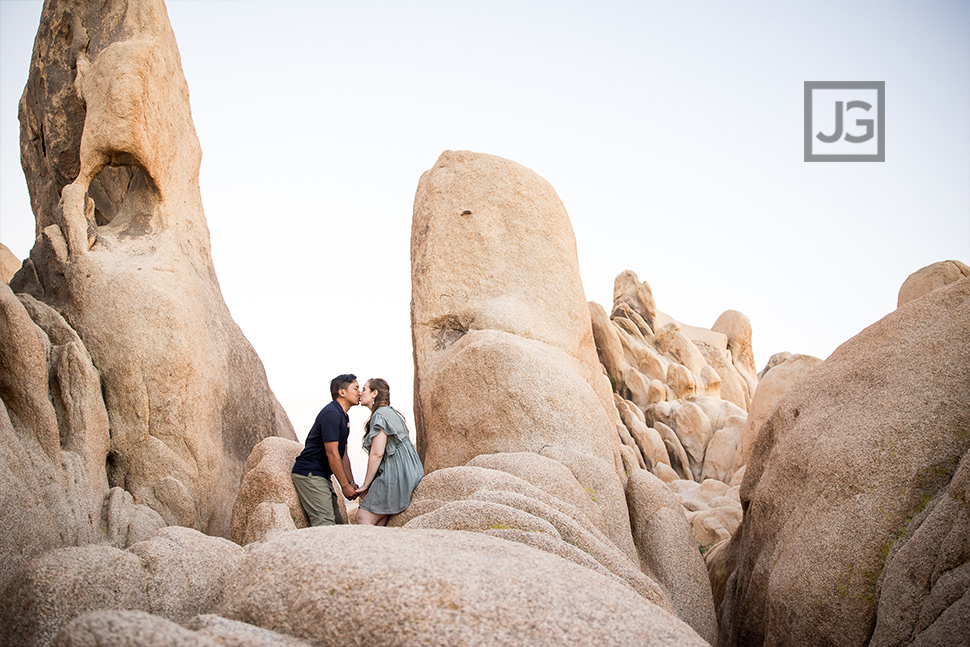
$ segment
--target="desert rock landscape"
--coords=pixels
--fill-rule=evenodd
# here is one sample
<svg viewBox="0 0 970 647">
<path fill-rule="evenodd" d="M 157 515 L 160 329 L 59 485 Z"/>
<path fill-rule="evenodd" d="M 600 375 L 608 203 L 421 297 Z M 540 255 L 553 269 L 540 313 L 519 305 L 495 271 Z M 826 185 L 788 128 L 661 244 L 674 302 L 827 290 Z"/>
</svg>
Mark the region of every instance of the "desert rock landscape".
<svg viewBox="0 0 970 647">
<path fill-rule="evenodd" d="M 466 151 L 445 151 L 418 180 L 411 222 L 411 320 L 416 444 L 426 472 L 408 508 L 382 527 L 309 527 L 289 474 L 301 444 L 269 385 L 261 361 L 229 313 L 216 278 L 199 188 L 200 152 L 174 34 L 162 0 L 50 0 L 44 7 L 20 109 L 22 160 L 36 222 L 36 243 L 23 263 L 0 245 L 0 509 L 5 528 L 0 541 L 0 644 L 25 646 L 514 645 L 964 645 L 970 634 L 970 267 L 945 260 L 914 272 L 899 290 L 898 308 L 841 345 L 828 359 L 778 352 L 760 371 L 755 364 L 751 320 L 729 309 L 706 328 L 664 314 L 649 285 L 629 269 L 616 275 L 612 304 L 587 302 L 567 211 L 551 183 L 510 159 Z"/>
</svg>

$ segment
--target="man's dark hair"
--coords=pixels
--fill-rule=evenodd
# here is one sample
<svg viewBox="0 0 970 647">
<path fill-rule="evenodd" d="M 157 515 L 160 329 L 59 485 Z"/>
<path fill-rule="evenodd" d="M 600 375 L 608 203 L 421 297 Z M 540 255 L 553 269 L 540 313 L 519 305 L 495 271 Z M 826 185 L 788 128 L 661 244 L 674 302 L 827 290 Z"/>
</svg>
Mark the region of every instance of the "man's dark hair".
<svg viewBox="0 0 970 647">
<path fill-rule="evenodd" d="M 354 374 L 342 374 L 333 379 L 330 384 L 330 389 L 333 401 L 337 399 L 339 394 L 339 390 L 347 388 L 347 386 L 357 379 Z"/>
</svg>

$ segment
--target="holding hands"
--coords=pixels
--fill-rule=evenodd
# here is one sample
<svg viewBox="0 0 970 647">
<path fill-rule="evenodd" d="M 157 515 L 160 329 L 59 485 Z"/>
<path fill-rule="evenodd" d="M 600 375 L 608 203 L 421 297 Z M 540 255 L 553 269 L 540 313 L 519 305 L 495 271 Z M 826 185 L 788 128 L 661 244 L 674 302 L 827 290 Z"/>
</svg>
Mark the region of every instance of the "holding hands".
<svg viewBox="0 0 970 647">
<path fill-rule="evenodd" d="M 342 493 L 347 500 L 353 500 L 358 497 L 359 491 L 355 483 L 351 481 L 347 485 L 341 486 Z"/>
</svg>

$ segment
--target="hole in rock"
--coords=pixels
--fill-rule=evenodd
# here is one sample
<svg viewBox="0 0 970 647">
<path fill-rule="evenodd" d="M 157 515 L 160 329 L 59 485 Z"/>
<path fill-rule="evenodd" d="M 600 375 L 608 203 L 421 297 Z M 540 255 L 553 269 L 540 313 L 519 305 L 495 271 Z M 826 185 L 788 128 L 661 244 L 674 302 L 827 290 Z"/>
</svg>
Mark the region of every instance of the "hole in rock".
<svg viewBox="0 0 970 647">
<path fill-rule="evenodd" d="M 430 327 L 433 331 L 432 335 L 434 340 L 435 350 L 442 350 L 453 344 L 466 334 L 468 327 L 456 315 L 447 315 L 438 318 L 429 323 Z"/>
<path fill-rule="evenodd" d="M 160 201 L 160 194 L 150 176 L 142 169 L 133 165 L 120 165 L 118 166 L 105 166 L 91 183 L 88 190 L 88 194 L 95 204 L 95 222 L 98 227 L 110 228 L 122 235 L 137 236 L 152 232 L 152 222 Z"/>
</svg>

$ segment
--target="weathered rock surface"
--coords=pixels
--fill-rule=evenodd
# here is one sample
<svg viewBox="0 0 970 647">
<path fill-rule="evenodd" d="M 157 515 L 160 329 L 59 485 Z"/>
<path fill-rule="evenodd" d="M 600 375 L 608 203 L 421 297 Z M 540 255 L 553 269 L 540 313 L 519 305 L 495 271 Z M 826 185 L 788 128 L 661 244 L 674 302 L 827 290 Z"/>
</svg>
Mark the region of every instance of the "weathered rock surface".
<svg viewBox="0 0 970 647">
<path fill-rule="evenodd" d="M 793 387 L 820 364 L 823 360 L 807 355 L 792 355 L 788 354 L 788 358 L 771 366 L 761 379 L 750 407 L 740 437 L 738 450 L 735 455 L 734 470 L 740 469 L 740 467 L 747 464 L 759 430 L 779 400 Z"/>
<path fill-rule="evenodd" d="M 137 555 L 106 546 L 88 545 L 48 551 L 24 565 L 10 581 L 0 597 L 0 644 L 30 647 L 46 647 L 59 627 L 73 618 L 86 612 L 109 608 L 148 610 L 147 575 Z"/>
<path fill-rule="evenodd" d="M 172 647 L 309 647 L 308 643 L 276 632 L 209 614 L 195 617 L 184 626 L 157 616 L 141 611 L 110 610 L 87 613 L 75 619 L 60 629 L 51 642 L 51 647 L 154 647 L 161 645 Z"/>
<path fill-rule="evenodd" d="M 0 534 L 0 591 L 23 563 L 44 551 L 62 547 L 104 542 L 121 548 L 146 537 L 165 524 L 161 517 L 119 488 L 109 490 L 105 465 L 109 454 L 109 417 L 104 405 L 98 372 L 77 333 L 51 308 L 27 295 L 15 296 L 6 284 L 0 284 L 0 421 L 0 515 L 4 520 L 4 532 Z"/>
<path fill-rule="evenodd" d="M 210 611 L 221 601 L 224 589 L 232 577 L 244 553 L 241 547 L 226 539 L 204 535 L 193 529 L 176 526 L 170 526 L 160 530 L 150 539 L 132 545 L 127 551 L 141 558 L 141 564 L 147 573 L 147 609 L 153 613 L 183 624 L 198 614 Z"/>
<path fill-rule="evenodd" d="M 714 642 L 717 635 L 717 626 L 706 567 L 697 551 L 690 527 L 687 523 L 680 502 L 663 481 L 646 470 L 631 471 L 627 494 L 631 512 L 631 522 L 643 572 L 649 574 L 660 584 L 676 614 L 710 642 Z"/>
<path fill-rule="evenodd" d="M 181 527 L 165 527 L 147 540 L 135 544 L 127 551 L 107 546 L 91 545 L 49 551 L 24 564 L 11 580 L 0 598 L 0 644 L 16 644 L 28 646 L 47 646 L 57 629 L 82 613 L 104 609 L 124 609 L 145 611 L 183 623 L 200 613 L 209 612 L 220 603 L 227 583 L 239 564 L 244 552 L 241 547 L 225 539 L 208 536 L 192 529 Z"/>
<path fill-rule="evenodd" d="M 0 280 L 8 284 L 17 271 L 21 268 L 22 263 L 5 244 L 0 243 Z"/>
<path fill-rule="evenodd" d="M 893 544 L 880 577 L 876 627 L 869 645 L 873 647 L 900 646 L 914 644 L 955 644 L 970 637 L 970 454 L 965 454 L 951 482 L 933 498 L 905 529 L 901 537 Z"/>
<path fill-rule="evenodd" d="M 292 482 L 291 473 L 295 459 L 303 449 L 303 445 L 296 441 L 275 437 L 268 437 L 255 446 L 244 467 L 238 495 L 233 509 L 230 539 L 242 546 L 261 539 L 268 532 L 290 530 L 309 526 L 309 520 L 300 503 Z M 277 516 L 270 511 L 274 505 L 282 505 L 288 514 Z"/>
<path fill-rule="evenodd" d="M 742 435 L 759 378 L 754 365 L 751 322 L 740 312 L 730 310 L 722 313 L 710 330 L 683 324 L 657 309 L 650 287 L 628 269 L 617 276 L 614 286 L 614 302 L 611 316 L 596 302 L 587 304 L 599 359 L 615 390 L 614 403 L 620 418 L 618 432 L 625 453 L 631 453 L 635 462 L 668 484 L 684 478 L 696 484 L 712 479 L 728 485 L 742 466 Z M 713 506 L 684 507 L 699 546 L 704 549 L 730 536 L 740 521 L 740 505 L 727 498 Z"/>
<path fill-rule="evenodd" d="M 412 528 L 462 530 L 487 534 L 548 552 L 605 575 L 629 587 L 651 602 L 673 611 L 709 641 L 716 636 L 713 607 L 703 563 L 682 512 L 672 513 L 657 510 L 675 499 L 669 492 L 666 501 L 654 489 L 667 487 L 655 479 L 645 484 L 638 475 L 648 474 L 639 469 L 631 473 L 627 491 L 639 563 L 631 561 L 586 514 L 601 515 L 598 508 L 589 506 L 591 495 L 566 468 L 547 457 L 527 453 L 479 455 L 468 466 L 443 469 L 427 475 L 415 491 L 410 509 L 392 518 L 388 525 Z M 659 565 L 670 556 L 670 564 Z"/>
<path fill-rule="evenodd" d="M 930 293 L 934 290 L 970 276 L 970 267 L 956 259 L 934 263 L 915 272 L 908 277 L 900 288 L 898 295 L 897 308 L 910 301 Z"/>
<path fill-rule="evenodd" d="M 30 75 L 20 106 L 22 159 L 37 225 L 37 239 L 28 260 L 10 283 L 17 292 L 24 292 L 49 305 L 71 323 L 101 378 L 111 430 L 107 480 L 159 512 L 167 521 L 227 536 L 236 488 L 250 449 L 264 437 L 276 435 L 296 439 L 291 426 L 269 389 L 261 363 L 228 312 L 216 281 L 198 186 L 200 151 L 189 111 L 188 94 L 175 41 L 161 0 L 113 1 L 98 5 L 72 0 L 46 3 L 35 43 Z M 56 449 L 50 412 L 40 403 L 22 423 L 33 430 L 49 455 Z"/>
<path fill-rule="evenodd" d="M 806 376 L 776 405 L 759 432 L 741 487 L 744 521 L 723 551 L 713 588 L 724 591 L 720 609 L 721 645 L 778 644 L 821 645 L 862 645 L 876 638 L 888 644 L 945 644 L 967 634 L 966 514 L 964 471 L 960 471 L 970 444 L 970 279 L 963 279 L 908 302 L 837 349 L 832 356 Z"/>
<path fill-rule="evenodd" d="M 301 443 L 278 437 L 268 437 L 255 446 L 245 466 L 237 498 L 233 508 L 231 539 L 241 545 L 265 540 L 275 534 L 309 526 L 309 520 L 301 505 L 292 481 L 291 472 L 295 460 L 304 447 Z M 348 501 L 338 494 L 339 511 L 343 519 L 353 522 L 354 514 L 348 512 Z M 330 477 L 335 491 L 339 493 L 340 489 L 335 477 Z"/>
<path fill-rule="evenodd" d="M 552 187 L 535 173 L 503 158 L 462 151 L 446 151 L 421 179 L 415 197 L 411 244 L 412 272 L 412 327 L 415 363 L 415 412 L 418 446 L 426 472 L 466 463 L 477 455 L 498 452 L 547 453 L 570 469 L 582 483 L 597 490 L 596 502 L 608 519 L 611 540 L 635 559 L 622 480 L 623 471 L 615 425 L 618 420 L 609 387 L 598 361 L 578 266 L 574 237 L 566 212 Z M 524 384 L 549 385 L 539 395 L 518 390 Z M 592 460 L 605 468 L 594 470 L 594 482 L 581 476 Z"/>
<path fill-rule="evenodd" d="M 528 547 L 479 534 L 397 528 L 339 526 L 301 529 L 250 547 L 217 614 L 296 637 L 313 644 L 328 644 L 339 637 L 350 636 L 359 644 L 432 645 L 577 645 L 706 645 L 687 624 L 606 576 Z M 327 595 L 318 594 L 323 581 Z"/>
</svg>

